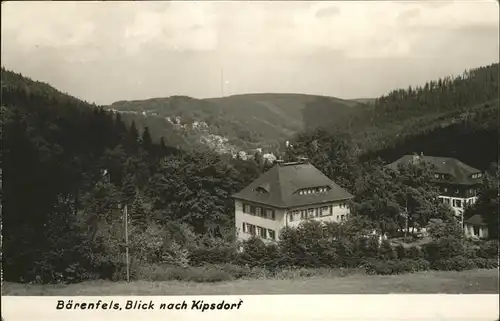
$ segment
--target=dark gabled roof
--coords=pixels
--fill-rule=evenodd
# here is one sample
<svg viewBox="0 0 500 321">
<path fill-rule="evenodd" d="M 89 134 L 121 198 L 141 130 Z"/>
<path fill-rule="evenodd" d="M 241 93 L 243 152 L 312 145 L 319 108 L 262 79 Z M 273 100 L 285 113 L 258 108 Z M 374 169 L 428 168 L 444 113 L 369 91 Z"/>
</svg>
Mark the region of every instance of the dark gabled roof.
<svg viewBox="0 0 500 321">
<path fill-rule="evenodd" d="M 470 175 L 481 173 L 479 169 L 474 168 L 454 158 L 441 157 L 412 155 L 406 155 L 388 165 L 388 167 L 396 170 L 399 164 L 407 164 L 415 162 L 424 162 L 430 164 L 432 172 L 436 173 L 449 175 L 452 178 L 437 180 L 440 182 L 444 182 L 458 184 L 463 184 L 467 185 L 480 183 L 483 179 L 479 178 L 473 179 Z"/>
<path fill-rule="evenodd" d="M 286 163 L 284 164 L 277 164 L 262 175 L 241 191 L 233 195 L 232 198 L 245 200 L 281 208 L 285 208 L 322 203 L 332 201 L 347 200 L 352 198 L 353 196 L 335 183 L 312 165 L 308 163 Z M 296 192 L 301 189 L 308 188 L 327 187 L 331 188 L 325 192 L 300 195 Z M 257 191 L 260 188 L 268 192 Z"/>
<path fill-rule="evenodd" d="M 487 224 L 484 219 L 480 214 L 476 214 L 465 220 L 464 219 L 464 223 L 473 225 L 478 226 L 487 226 Z"/>
</svg>

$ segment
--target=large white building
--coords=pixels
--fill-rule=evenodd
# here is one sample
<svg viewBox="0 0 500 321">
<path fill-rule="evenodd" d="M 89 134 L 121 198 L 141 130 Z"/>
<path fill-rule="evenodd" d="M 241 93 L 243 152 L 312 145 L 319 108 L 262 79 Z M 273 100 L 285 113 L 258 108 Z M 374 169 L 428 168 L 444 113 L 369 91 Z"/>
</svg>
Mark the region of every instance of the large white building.
<svg viewBox="0 0 500 321">
<path fill-rule="evenodd" d="M 280 231 L 286 226 L 297 226 L 301 221 L 309 219 L 339 222 L 346 219 L 350 213 L 347 203 L 353 196 L 328 178 L 305 159 L 299 162 L 284 163 L 280 161 L 248 186 L 238 193 L 233 195 L 235 202 L 235 221 L 238 240 L 245 240 L 254 235 L 259 236 L 262 240 L 274 241 L 278 239 Z"/>
<path fill-rule="evenodd" d="M 438 186 L 440 193 L 439 197 L 443 203 L 448 204 L 454 211 L 458 220 L 464 226 L 464 231 L 468 236 L 477 237 L 484 237 L 483 226 L 478 223 L 474 220 L 468 222 L 464 222 L 464 210 L 467 205 L 471 205 L 476 202 L 478 189 L 482 181 L 482 174 L 480 170 L 472 167 L 454 158 L 428 156 L 420 155 L 405 155 L 388 166 L 393 169 L 397 169 L 400 164 L 404 164 L 424 162 L 429 164 L 434 177 L 434 183 Z"/>
</svg>

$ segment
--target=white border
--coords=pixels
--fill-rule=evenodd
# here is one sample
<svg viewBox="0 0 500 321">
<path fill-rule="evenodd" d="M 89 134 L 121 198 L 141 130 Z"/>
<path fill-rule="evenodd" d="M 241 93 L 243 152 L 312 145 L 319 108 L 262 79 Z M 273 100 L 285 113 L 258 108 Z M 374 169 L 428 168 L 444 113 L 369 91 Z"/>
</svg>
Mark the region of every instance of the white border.
<svg viewBox="0 0 500 321">
<path fill-rule="evenodd" d="M 499 294 L 487 295 L 478 294 L 468 295 L 415 295 L 411 294 L 383 295 L 357 295 L 275 295 L 233 296 L 71 296 L 30 297 L 26 296 L 2 296 L 2 316 L 5 321 L 69 321 L 96 320 L 117 321 L 132 320 L 136 321 L 140 318 L 153 321 L 200 320 L 198 319 L 219 321 L 232 320 L 273 320 L 301 321 L 324 320 L 409 320 L 430 321 L 434 320 L 473 321 L 496 321 L 499 317 Z M 172 303 L 187 302 L 189 309 L 180 311 L 155 309 L 151 311 L 137 310 L 124 310 L 120 311 L 104 310 L 56 310 L 57 300 L 73 300 L 73 302 L 112 301 L 124 304 L 128 300 L 140 300 L 144 302 L 151 300 L 157 305 L 163 302 Z M 192 300 L 203 300 L 208 303 L 218 303 L 223 300 L 229 303 L 243 302 L 239 310 L 211 310 L 203 312 L 190 309 Z"/>
</svg>

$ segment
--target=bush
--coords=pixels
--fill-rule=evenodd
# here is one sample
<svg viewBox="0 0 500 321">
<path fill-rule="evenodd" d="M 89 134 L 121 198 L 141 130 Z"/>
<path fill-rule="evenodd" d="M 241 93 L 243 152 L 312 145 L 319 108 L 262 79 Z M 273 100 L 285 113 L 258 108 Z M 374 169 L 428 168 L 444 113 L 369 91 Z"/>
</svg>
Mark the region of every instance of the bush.
<svg viewBox="0 0 500 321">
<path fill-rule="evenodd" d="M 212 240 L 204 240 L 199 244 L 194 246 L 190 246 L 189 251 L 189 258 L 191 265 L 196 266 L 201 266 L 205 264 L 222 264 L 236 261 L 237 253 L 237 244 L 228 243 L 223 240 L 210 239 Z"/>
<path fill-rule="evenodd" d="M 403 259 L 405 260 L 372 261 L 365 265 L 366 272 L 369 274 L 390 275 L 395 274 L 411 273 L 419 271 L 424 271 L 429 270 L 430 266 L 429 262 L 423 259 L 411 260 Z"/>
<path fill-rule="evenodd" d="M 424 257 L 424 253 L 423 252 L 420 248 L 416 246 L 412 246 L 406 250 L 406 254 L 407 258 L 414 259 L 419 259 Z"/>
<path fill-rule="evenodd" d="M 379 249 L 378 237 L 376 236 L 370 236 L 368 237 L 361 237 L 357 239 L 357 245 L 356 245 L 359 253 L 361 257 L 368 259 L 375 258 L 377 257 Z"/>
<path fill-rule="evenodd" d="M 464 256 L 469 259 L 473 259 L 477 258 L 477 249 L 471 246 L 468 246 L 464 247 Z"/>
<path fill-rule="evenodd" d="M 473 269 L 477 267 L 475 260 L 468 259 L 463 256 L 455 256 L 455 257 L 436 260 L 431 264 L 431 268 L 435 270 L 450 271 L 460 271 Z"/>
<path fill-rule="evenodd" d="M 406 248 L 402 245 L 400 244 L 395 248 L 396 254 L 398 259 L 403 259 L 407 257 L 407 252 Z"/>
<path fill-rule="evenodd" d="M 499 255 L 499 245 L 497 240 L 493 240 L 493 241 L 480 242 L 480 244 L 479 248 L 476 253 L 478 257 L 488 259 L 498 259 Z"/>
<path fill-rule="evenodd" d="M 221 269 L 216 266 L 204 267 L 189 267 L 185 268 L 162 264 L 153 264 L 139 268 L 137 272 L 136 279 L 152 281 L 170 281 L 174 280 L 192 282 L 214 282 L 229 281 L 234 279 L 230 273 Z"/>
<path fill-rule="evenodd" d="M 379 258 L 385 260 L 393 260 L 397 258 L 397 255 L 395 250 L 391 244 L 388 240 L 383 240 L 381 243 L 379 251 Z"/>
<path fill-rule="evenodd" d="M 472 260 L 477 268 L 486 269 L 494 269 L 499 267 L 499 263 L 498 259 L 490 259 L 480 258 L 476 258 Z"/>
<path fill-rule="evenodd" d="M 239 264 L 251 267 L 263 266 L 271 269 L 275 268 L 279 263 L 279 251 L 277 246 L 273 244 L 266 245 L 261 239 L 256 237 L 253 237 L 243 243 L 243 251 L 238 255 L 238 259 L 237 261 Z"/>
<path fill-rule="evenodd" d="M 459 256 L 463 256 L 464 252 L 464 248 L 461 240 L 455 238 L 449 237 L 445 237 L 426 244 L 423 247 L 424 255 L 427 260 L 431 262 L 435 261 L 454 257 Z"/>
<path fill-rule="evenodd" d="M 355 251 L 355 247 L 352 241 L 344 239 L 340 239 L 335 242 L 335 247 L 336 253 L 338 256 L 337 263 L 331 267 L 352 268 L 357 267 L 362 262 L 362 258 L 356 255 Z"/>
</svg>

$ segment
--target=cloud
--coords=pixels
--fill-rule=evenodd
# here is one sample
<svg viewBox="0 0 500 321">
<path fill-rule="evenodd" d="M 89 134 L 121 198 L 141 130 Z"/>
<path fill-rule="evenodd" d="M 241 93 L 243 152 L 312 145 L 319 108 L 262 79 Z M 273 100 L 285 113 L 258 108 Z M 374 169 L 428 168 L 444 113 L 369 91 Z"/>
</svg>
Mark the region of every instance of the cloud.
<svg viewBox="0 0 500 321">
<path fill-rule="evenodd" d="M 495 1 L 477 1 L 472 2 L 348 1 L 195 1 L 161 2 L 148 1 L 98 2 L 3 2 L 1 24 L 2 64 L 41 80 L 45 80 L 64 90 L 85 98 L 108 102 L 120 99 L 159 96 L 180 93 L 200 97 L 218 95 L 220 69 L 223 65 L 233 92 L 260 91 L 288 91 L 311 92 L 344 96 L 369 96 L 383 93 L 399 83 L 405 87 L 409 84 L 498 60 L 498 5 Z"/>
</svg>

